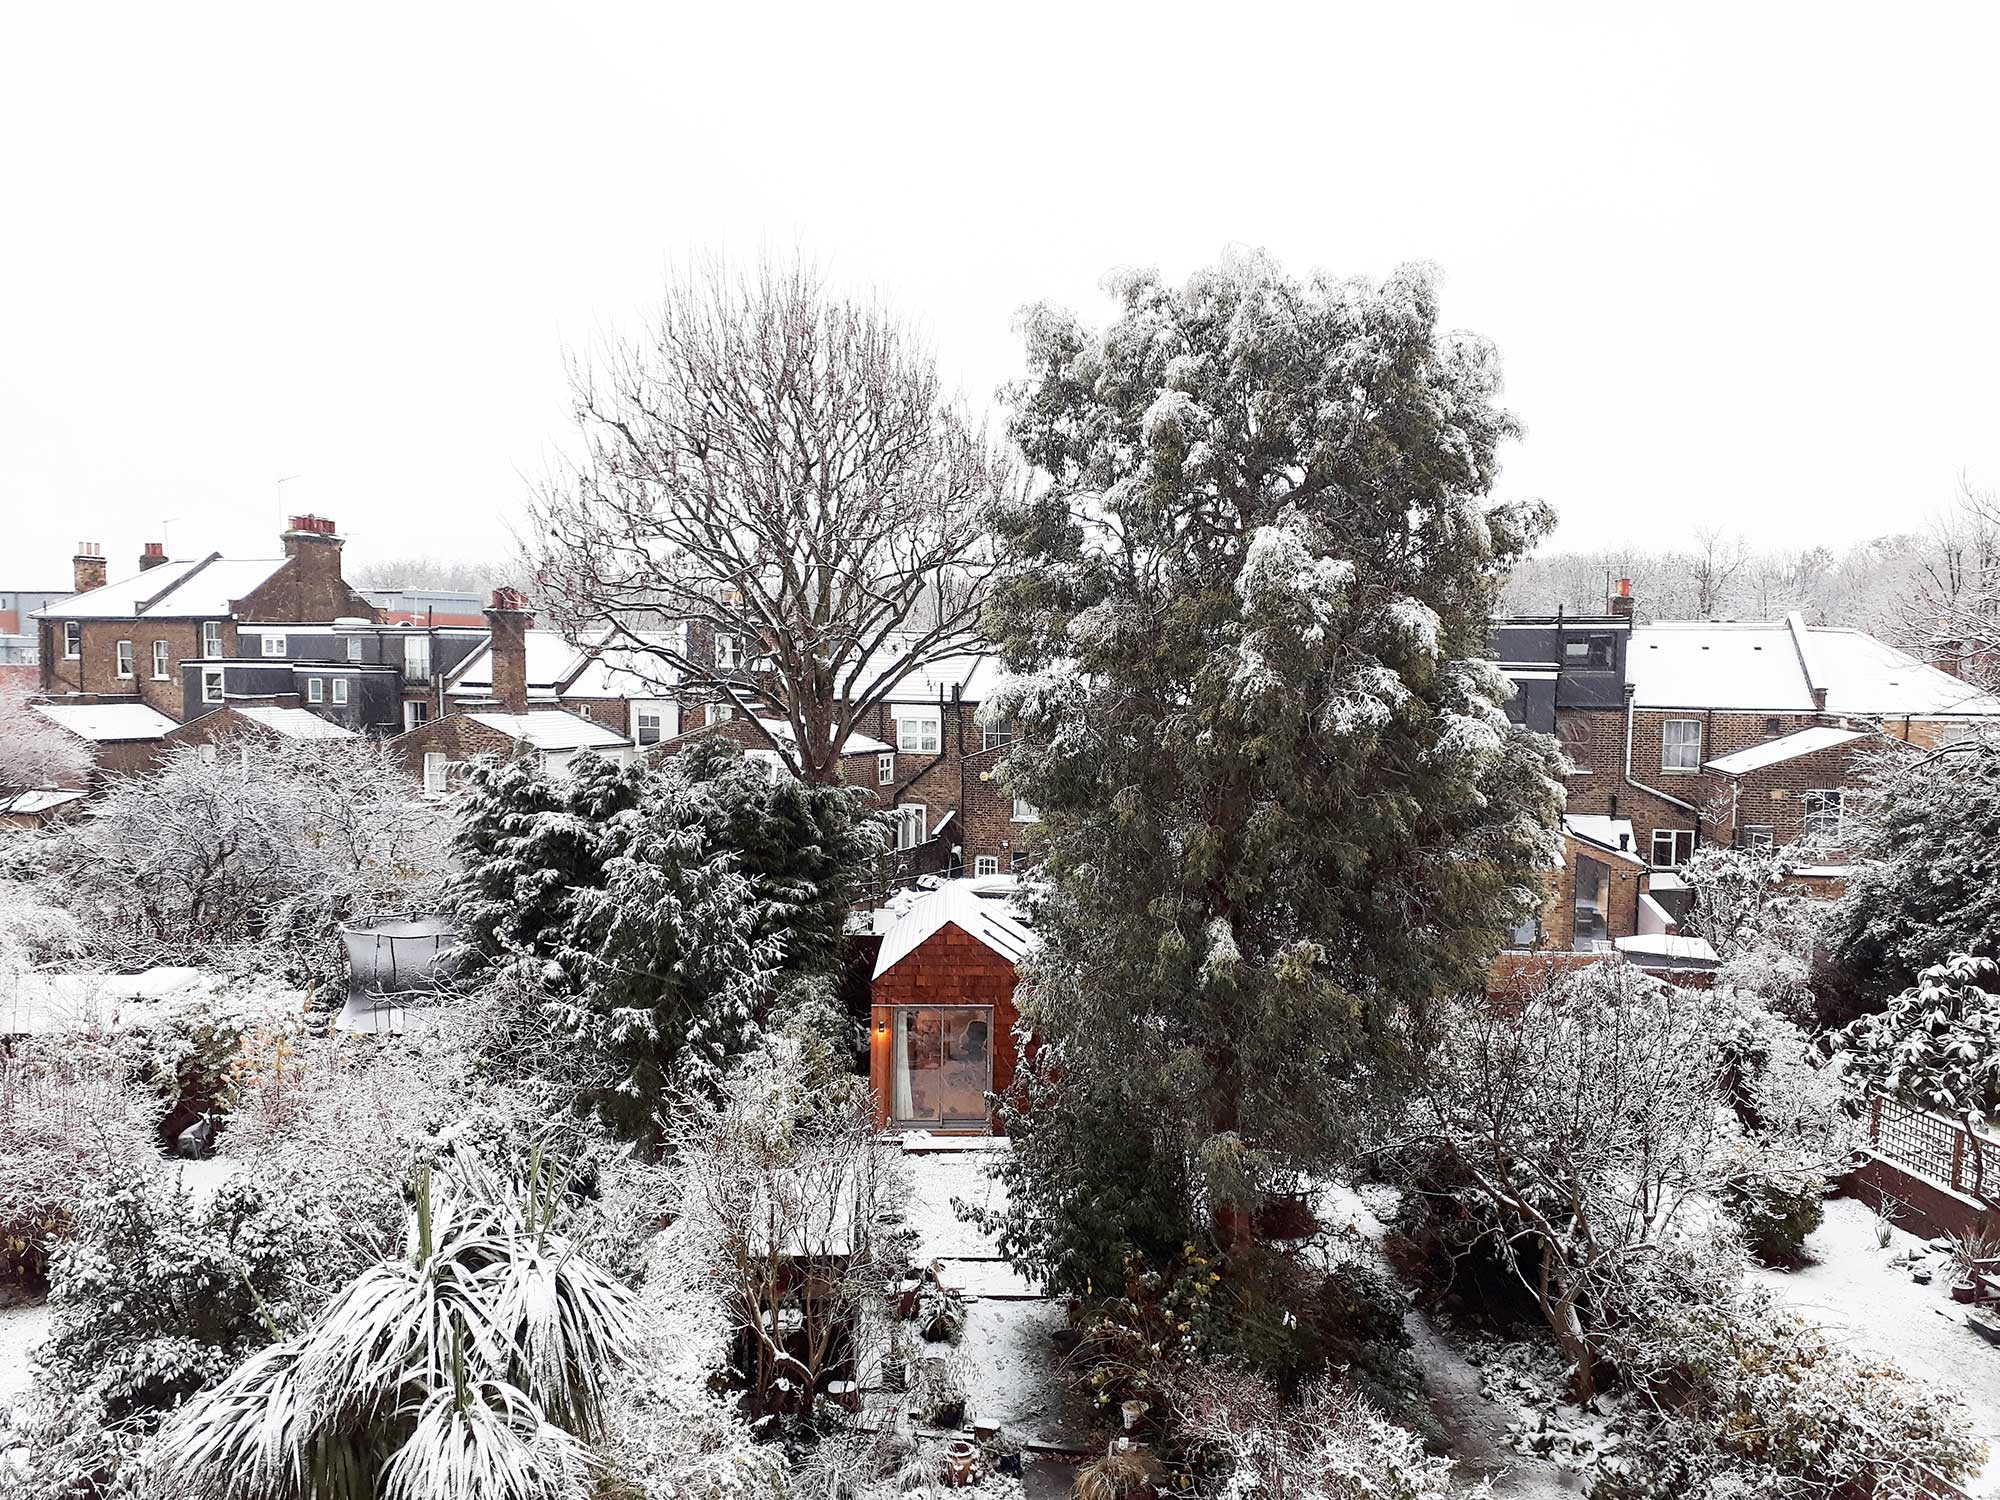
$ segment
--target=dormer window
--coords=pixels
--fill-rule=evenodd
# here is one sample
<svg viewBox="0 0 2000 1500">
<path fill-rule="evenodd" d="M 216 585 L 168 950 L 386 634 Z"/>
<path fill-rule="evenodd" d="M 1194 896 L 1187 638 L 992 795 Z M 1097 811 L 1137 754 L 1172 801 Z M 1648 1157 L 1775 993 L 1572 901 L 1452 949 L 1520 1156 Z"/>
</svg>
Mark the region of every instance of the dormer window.
<svg viewBox="0 0 2000 1500">
<path fill-rule="evenodd" d="M 201 649 L 203 657 L 212 659 L 221 657 L 223 653 L 222 636 L 222 626 L 220 621 L 211 620 L 202 622 L 202 640 Z"/>
<path fill-rule="evenodd" d="M 220 704 L 225 700 L 225 678 L 224 669 L 217 667 L 202 668 L 201 676 L 202 700 L 205 703 Z"/>
<path fill-rule="evenodd" d="M 266 657 L 282 657 L 286 655 L 287 643 L 284 634 L 268 632 L 262 635 L 262 654 Z"/>
</svg>

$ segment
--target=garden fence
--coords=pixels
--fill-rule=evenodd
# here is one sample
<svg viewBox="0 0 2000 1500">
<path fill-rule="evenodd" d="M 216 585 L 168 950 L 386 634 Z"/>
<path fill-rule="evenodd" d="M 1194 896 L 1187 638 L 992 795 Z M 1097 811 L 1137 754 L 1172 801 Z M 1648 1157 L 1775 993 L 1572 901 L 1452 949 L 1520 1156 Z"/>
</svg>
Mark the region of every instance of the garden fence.
<svg viewBox="0 0 2000 1500">
<path fill-rule="evenodd" d="M 1962 1122 L 1876 1091 L 1871 1097 L 1868 1119 L 1869 1148 L 1883 1160 L 1988 1204 L 2000 1206 L 2000 1138 L 1970 1133 Z"/>
</svg>

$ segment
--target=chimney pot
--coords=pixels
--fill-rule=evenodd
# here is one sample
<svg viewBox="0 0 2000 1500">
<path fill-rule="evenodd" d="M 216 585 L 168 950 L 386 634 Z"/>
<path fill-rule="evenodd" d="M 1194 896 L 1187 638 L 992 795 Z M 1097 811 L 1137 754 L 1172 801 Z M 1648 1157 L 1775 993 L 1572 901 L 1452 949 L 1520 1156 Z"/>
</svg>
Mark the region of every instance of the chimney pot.
<svg viewBox="0 0 2000 1500">
<path fill-rule="evenodd" d="M 1632 592 L 1632 581 L 1628 576 L 1617 580 L 1616 589 L 1609 601 L 1609 614 L 1629 620 L 1634 618 L 1635 604 Z"/>
<path fill-rule="evenodd" d="M 139 562 L 139 567 L 142 572 L 161 565 L 168 561 L 163 542 L 150 542 L 145 544 Z"/>
</svg>

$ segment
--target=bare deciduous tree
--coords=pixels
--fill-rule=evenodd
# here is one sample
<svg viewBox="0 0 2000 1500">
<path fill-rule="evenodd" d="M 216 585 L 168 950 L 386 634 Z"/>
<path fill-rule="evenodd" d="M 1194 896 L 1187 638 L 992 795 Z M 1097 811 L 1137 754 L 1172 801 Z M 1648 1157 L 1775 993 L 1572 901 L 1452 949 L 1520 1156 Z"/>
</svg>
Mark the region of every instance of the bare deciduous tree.
<svg viewBox="0 0 2000 1500">
<path fill-rule="evenodd" d="M 26 788 L 81 787 L 95 762 L 85 744 L 34 710 L 30 703 L 33 688 L 24 675 L 0 674 L 0 799 Z"/>
<path fill-rule="evenodd" d="M 986 504 L 1009 478 L 1004 458 L 941 387 L 933 354 L 881 304 L 830 294 L 811 268 L 768 264 L 741 276 L 716 263 L 673 284 L 649 333 L 572 369 L 575 411 L 584 441 L 584 457 L 536 496 L 528 548 L 542 595 L 559 622 L 574 632 L 606 632 L 669 680 L 749 714 L 767 699 L 790 727 L 770 744 L 804 780 L 834 782 L 841 746 L 865 714 L 914 671 L 975 646 L 991 556 L 982 526 Z"/>
</svg>

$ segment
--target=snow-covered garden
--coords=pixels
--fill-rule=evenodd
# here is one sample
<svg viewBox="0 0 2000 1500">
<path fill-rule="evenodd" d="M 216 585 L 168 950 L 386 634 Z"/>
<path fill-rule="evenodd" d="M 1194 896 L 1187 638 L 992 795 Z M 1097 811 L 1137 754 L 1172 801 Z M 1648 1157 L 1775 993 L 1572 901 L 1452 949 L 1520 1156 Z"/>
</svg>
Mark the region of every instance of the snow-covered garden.
<svg viewBox="0 0 2000 1500">
<path fill-rule="evenodd" d="M 1246 254 L 1171 287 L 1147 272 L 1117 277 L 1110 328 L 1037 307 L 1010 437 L 1035 481 L 1017 485 L 925 384 L 891 415 L 936 437 L 880 545 L 991 540 L 905 571 L 891 614 L 965 587 L 1008 672 L 991 711 L 1012 737 L 996 774 L 1038 817 L 1020 984 L 1021 1062 L 996 1141 L 879 1132 L 848 942 L 891 891 L 883 819 L 842 784 L 825 657 L 874 629 L 887 584 L 868 573 L 848 616 L 808 530 L 777 525 L 728 588 L 731 611 L 762 598 L 794 754 L 785 773 L 714 738 L 649 759 L 481 764 L 446 801 L 366 741 L 246 742 L 239 756 L 182 752 L 93 796 L 85 813 L 0 842 L 0 1445 L 10 1493 L 230 1500 L 883 1500 L 902 1495 L 1441 1500 L 1480 1493 L 1624 1500 L 1900 1500 L 1999 1491 L 2000 1358 L 1949 1298 L 2000 1251 L 2000 1235 L 1917 1240 L 1843 1191 L 1877 1096 L 1934 1112 L 1979 1150 L 2000 1097 L 2000 916 L 1988 853 L 2000 835 L 2000 748 L 1977 741 L 1882 763 L 1857 878 L 1837 905 L 1807 900 L 1764 854 L 1697 857 L 1695 924 L 1722 958 L 1712 987 L 1676 987 L 1611 959 L 1487 994 L 1487 960 L 1539 897 L 1563 795 L 1557 745 L 1509 722 L 1483 645 L 1487 608 L 1549 516 L 1487 499 L 1508 418 L 1487 346 L 1440 330 L 1429 276 L 1301 282 Z M 547 578 L 580 621 L 595 579 L 716 598 L 715 577 L 633 528 L 813 465 L 830 440 L 761 467 L 704 427 L 596 412 L 597 464 L 545 499 Z M 795 344 L 694 321 L 624 372 L 648 419 L 745 382 L 833 393 L 795 421 L 872 434 L 883 346 L 842 310 L 798 334 L 814 380 L 748 360 Z M 344 1032 L 348 923 L 430 912 L 460 940 L 393 1027 Z"/>
</svg>

